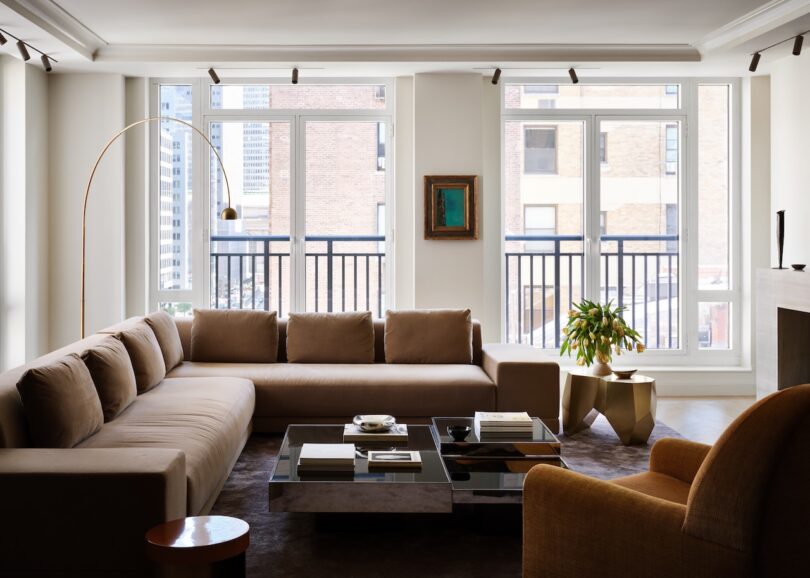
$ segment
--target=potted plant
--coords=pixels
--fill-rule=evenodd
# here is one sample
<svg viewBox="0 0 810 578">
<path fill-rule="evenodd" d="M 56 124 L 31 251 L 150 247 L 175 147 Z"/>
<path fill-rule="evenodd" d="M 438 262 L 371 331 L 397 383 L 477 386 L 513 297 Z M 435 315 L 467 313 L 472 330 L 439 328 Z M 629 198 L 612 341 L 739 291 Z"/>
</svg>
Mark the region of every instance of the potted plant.
<svg viewBox="0 0 810 578">
<path fill-rule="evenodd" d="M 560 355 L 567 353 L 570 358 L 572 351 L 576 351 L 577 365 L 590 367 L 593 363 L 592 374 L 599 376 L 609 375 L 612 371 L 609 365 L 613 354 L 621 355 L 622 350 L 642 352 L 646 349 L 641 341 L 639 333 L 627 325 L 621 315 L 625 307 L 612 307 L 612 300 L 604 305 L 588 300 L 584 300 L 569 311 L 567 325 L 563 330 L 564 337 L 560 350 Z"/>
</svg>

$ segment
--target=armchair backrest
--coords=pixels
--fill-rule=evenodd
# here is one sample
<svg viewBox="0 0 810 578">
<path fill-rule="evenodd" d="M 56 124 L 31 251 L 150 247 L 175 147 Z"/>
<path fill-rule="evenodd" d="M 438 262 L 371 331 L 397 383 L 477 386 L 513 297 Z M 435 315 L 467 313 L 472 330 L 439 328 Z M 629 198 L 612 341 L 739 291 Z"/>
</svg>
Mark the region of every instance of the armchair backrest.
<svg viewBox="0 0 810 578">
<path fill-rule="evenodd" d="M 807 547 L 806 521 L 810 515 L 810 384 L 782 390 L 757 402 L 737 418 L 724 432 L 705 459 L 693 482 L 688 501 L 684 531 L 690 535 L 747 554 L 761 567 L 766 560 L 773 562 L 772 569 L 791 560 L 779 560 L 780 552 Z M 806 559 L 808 552 L 804 550 L 802 559 Z"/>
</svg>

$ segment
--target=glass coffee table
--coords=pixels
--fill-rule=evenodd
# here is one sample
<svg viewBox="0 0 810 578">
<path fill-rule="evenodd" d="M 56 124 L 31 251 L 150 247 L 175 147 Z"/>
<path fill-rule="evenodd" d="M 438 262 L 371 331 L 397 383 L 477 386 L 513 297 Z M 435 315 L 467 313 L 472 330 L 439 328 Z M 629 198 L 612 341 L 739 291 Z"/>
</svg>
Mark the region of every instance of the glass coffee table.
<svg viewBox="0 0 810 578">
<path fill-rule="evenodd" d="M 269 481 L 269 511 L 274 512 L 351 513 L 451 513 L 455 504 L 521 503 L 523 479 L 530 468 L 540 463 L 567 467 L 559 454 L 559 440 L 540 422 L 532 439 L 500 439 L 495 442 L 472 440 L 465 447 L 450 443 L 444 420 L 457 424 L 468 418 L 433 418 L 433 425 L 408 425 L 408 442 L 395 448 L 373 444 L 357 449 L 354 473 L 306 475 L 297 471 L 297 463 L 303 443 L 342 443 L 343 425 L 289 425 Z M 423 464 L 421 470 L 369 471 L 366 449 L 389 449 L 418 450 Z"/>
</svg>

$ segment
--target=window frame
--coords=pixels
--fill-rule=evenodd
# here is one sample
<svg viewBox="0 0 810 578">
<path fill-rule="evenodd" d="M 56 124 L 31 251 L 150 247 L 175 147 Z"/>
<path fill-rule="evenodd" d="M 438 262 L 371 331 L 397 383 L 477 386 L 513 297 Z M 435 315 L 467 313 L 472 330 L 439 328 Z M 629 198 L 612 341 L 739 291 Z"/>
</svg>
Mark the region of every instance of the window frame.
<svg viewBox="0 0 810 578">
<path fill-rule="evenodd" d="M 599 277 L 600 255 L 599 230 L 600 208 L 598 199 L 600 162 L 599 141 L 599 120 L 679 120 L 681 124 L 679 166 L 681 183 L 680 202 L 680 250 L 682 271 L 679 281 L 679 304 L 680 350 L 650 350 L 632 360 L 638 366 L 669 366 L 676 359 L 686 366 L 741 366 L 749 346 L 743 342 L 743 323 L 750 323 L 750 311 L 743 312 L 741 214 L 741 136 L 742 132 L 741 95 L 741 82 L 739 78 L 719 77 L 693 78 L 689 77 L 647 78 L 620 77 L 589 80 L 586 84 L 680 85 L 678 109 L 511 109 L 506 107 L 505 94 L 507 85 L 532 83 L 563 84 L 570 82 L 568 78 L 516 77 L 500 84 L 501 114 L 501 158 L 506 160 L 505 125 L 510 121 L 537 122 L 567 120 L 583 120 L 588 141 L 586 147 L 585 202 L 583 221 L 586 266 L 583 291 L 586 297 L 599 299 Z M 729 290 L 698 290 L 698 217 L 697 213 L 699 188 L 698 171 L 698 89 L 700 85 L 726 85 L 730 86 L 729 119 Z M 708 350 L 698 348 L 698 306 L 699 302 L 730 302 L 730 336 L 732 347 L 727 350 Z M 505 277 L 505 258 L 506 208 L 503 194 L 501 224 L 500 277 L 502 284 Z M 501 290 L 501 335 L 506 336 L 506 291 Z M 506 188 L 505 161 L 501 163 L 501 191 Z M 551 355 L 559 350 L 549 349 Z"/>
<path fill-rule="evenodd" d="M 287 121 L 291 123 L 290 207 L 290 277 L 291 301 L 289 310 L 283 313 L 304 311 L 306 286 L 305 263 L 305 161 L 305 121 L 355 121 L 382 122 L 386 124 L 385 168 L 393 167 L 396 102 L 393 78 L 368 77 L 326 78 L 301 78 L 299 84 L 329 85 L 354 84 L 384 86 L 386 109 L 212 109 L 210 99 L 211 87 L 216 85 L 208 78 L 150 77 L 150 111 L 154 117 L 160 115 L 160 85 L 192 85 L 192 124 L 210 136 L 210 123 L 220 121 L 264 122 Z M 192 254 L 192 286 L 190 290 L 161 290 L 158 285 L 158 240 L 154 232 L 158 230 L 156 203 L 159 197 L 159 163 L 151 162 L 159 150 L 159 131 L 150 125 L 149 142 L 150 175 L 149 180 L 149 308 L 154 311 L 161 302 L 191 303 L 192 307 L 209 308 L 211 292 L 210 256 L 210 155 L 208 146 L 200 146 L 201 139 L 195 137 L 192 155 L 192 183 L 202 183 L 192 198 L 192 239 L 199 239 Z M 395 229 L 394 170 L 385 170 L 386 233 L 384 286 L 386 307 L 395 308 Z M 289 84 L 289 78 L 229 78 L 221 84 L 248 85 Z"/>
</svg>

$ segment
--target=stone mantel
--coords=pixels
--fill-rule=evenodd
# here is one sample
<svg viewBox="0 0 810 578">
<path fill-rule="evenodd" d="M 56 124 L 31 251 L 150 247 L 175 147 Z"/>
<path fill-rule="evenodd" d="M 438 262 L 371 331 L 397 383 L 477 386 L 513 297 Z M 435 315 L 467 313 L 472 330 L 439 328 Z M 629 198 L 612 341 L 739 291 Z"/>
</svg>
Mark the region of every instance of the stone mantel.
<svg viewBox="0 0 810 578">
<path fill-rule="evenodd" d="M 778 328 L 777 317 L 779 308 L 810 313 L 810 272 L 798 272 L 791 270 L 758 269 L 757 273 L 756 310 L 756 359 L 757 397 L 760 398 L 778 390 Z M 802 357 L 805 363 L 809 362 L 810 352 L 806 352 Z"/>
</svg>

